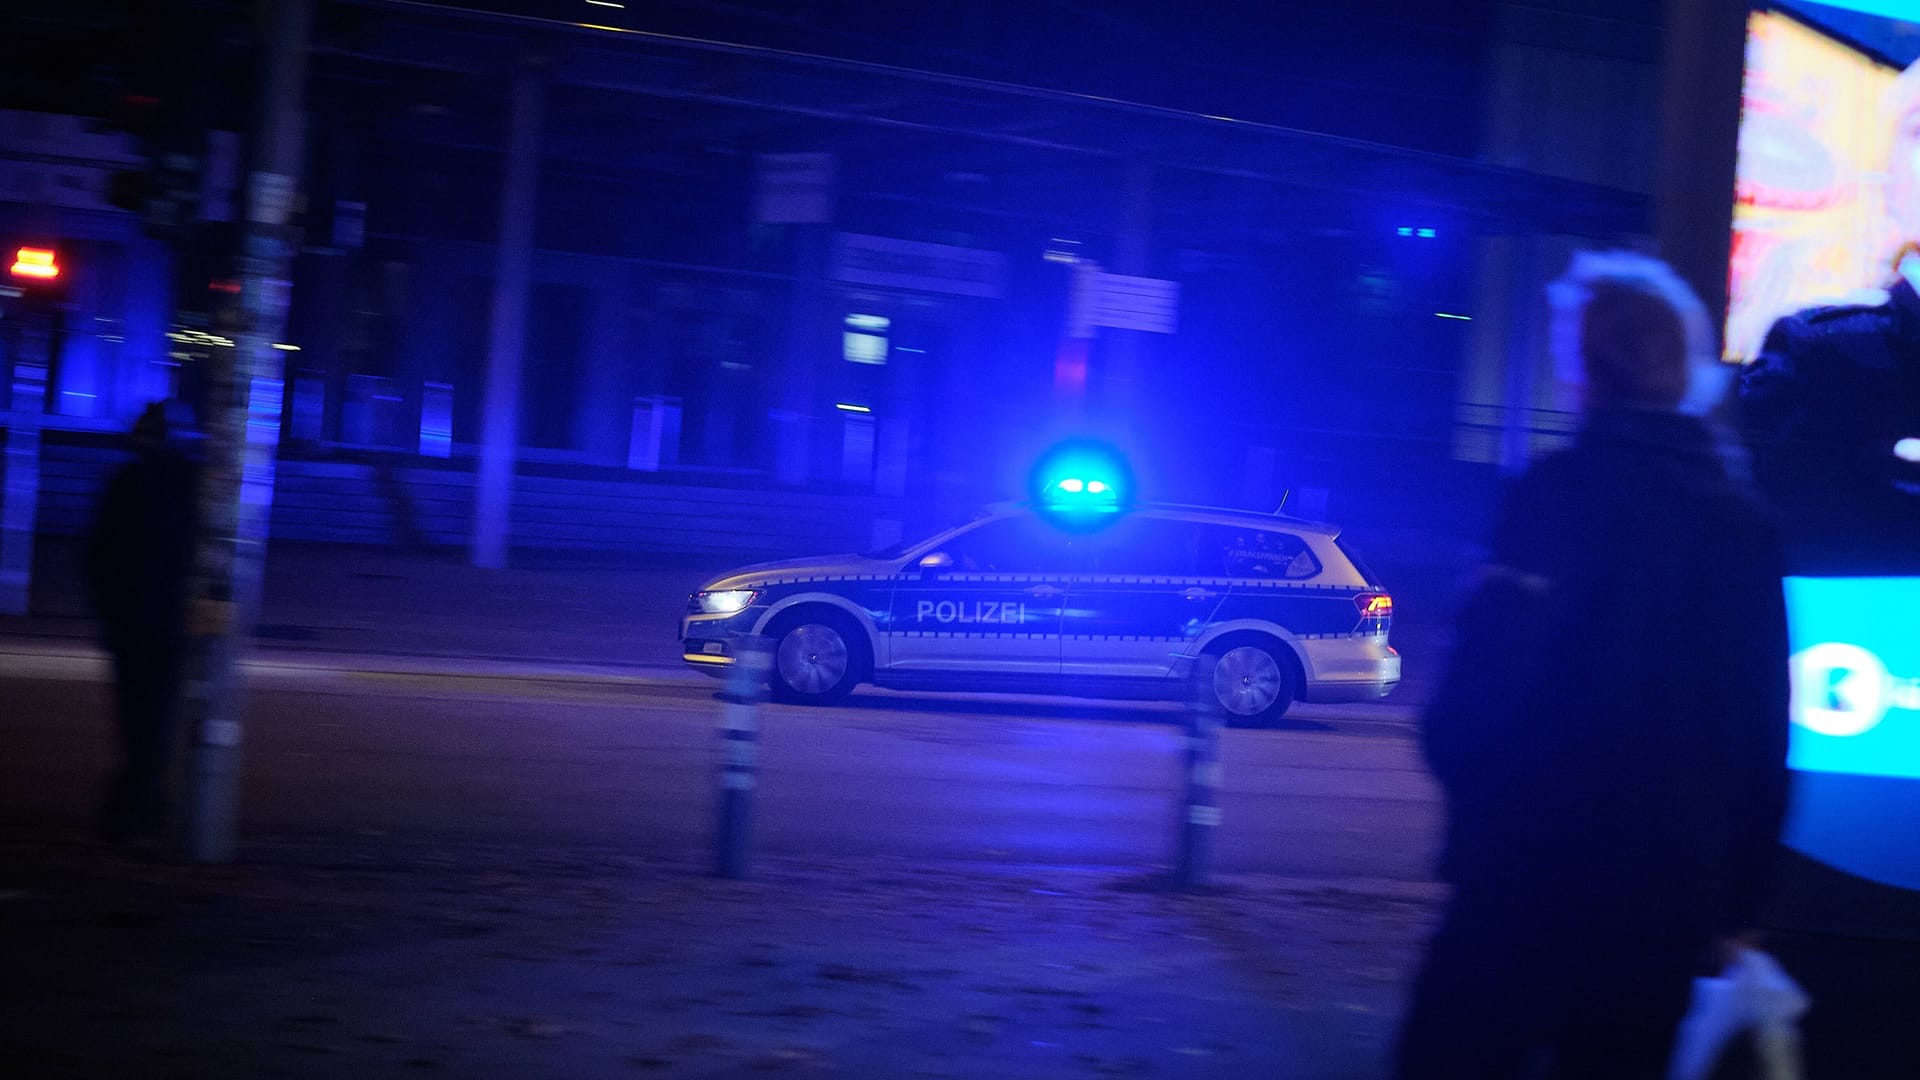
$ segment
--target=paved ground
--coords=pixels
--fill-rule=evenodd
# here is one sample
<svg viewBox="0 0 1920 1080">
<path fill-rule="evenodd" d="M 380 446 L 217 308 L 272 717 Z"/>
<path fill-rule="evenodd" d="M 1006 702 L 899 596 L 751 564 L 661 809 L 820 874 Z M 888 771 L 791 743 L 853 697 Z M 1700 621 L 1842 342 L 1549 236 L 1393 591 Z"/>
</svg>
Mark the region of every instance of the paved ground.
<svg viewBox="0 0 1920 1080">
<path fill-rule="evenodd" d="M 712 879 L 702 865 L 590 850 L 544 851 L 363 841 L 346 845 L 253 843 L 243 864 L 208 871 L 40 845 L 5 853 L 37 883 L 5 900 L 9 978 L 0 998 L 9 1027 L 0 1054 L 41 1076 L 332 1076 L 441 1075 L 518 1077 L 803 1075 L 872 1077 L 1261 1076 L 1375 1077 L 1405 967 L 1432 909 L 1433 891 L 1239 876 L 1210 896 L 1170 895 L 1140 875 L 1099 869 L 888 860 L 760 859 L 749 882 Z"/>
<path fill-rule="evenodd" d="M 1378 1077 L 1403 986 L 1442 890 L 1424 881 L 1234 873 L 1202 896 L 1166 892 L 1150 866 L 980 859 L 928 861 L 879 853 L 760 857 L 749 882 L 718 881 L 699 852 L 576 842 L 532 846 L 458 837 L 280 832 L 251 838 L 235 866 L 186 868 L 149 852 L 92 846 L 77 820 L 0 821 L 0 1057 L 35 1077 L 432 1075 L 525 1077 L 806 1075 L 864 1077 L 1188 1076 Z M 671 622 L 705 566 L 544 566 L 484 575 L 443 557 L 310 549 L 276 555 L 263 627 L 268 647 L 427 673 L 671 670 Z M 1808 1021 L 1810 1076 L 1839 1080 L 1916 1075 L 1920 955 L 1911 945 L 1784 932 L 1775 947 L 1819 1003 Z M 67 577 L 49 571 L 33 617 L 0 621 L 11 643 L 69 652 L 89 631 Z M 1401 591 L 1410 703 L 1432 667 L 1419 643 L 1444 641 L 1436 586 Z"/>
</svg>

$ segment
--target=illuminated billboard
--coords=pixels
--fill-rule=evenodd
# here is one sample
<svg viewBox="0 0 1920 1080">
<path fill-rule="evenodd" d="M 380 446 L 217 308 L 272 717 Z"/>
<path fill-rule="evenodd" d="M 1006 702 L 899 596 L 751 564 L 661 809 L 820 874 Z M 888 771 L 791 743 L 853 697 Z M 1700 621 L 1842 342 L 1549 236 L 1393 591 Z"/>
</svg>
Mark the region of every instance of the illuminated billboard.
<svg viewBox="0 0 1920 1080">
<path fill-rule="evenodd" d="M 1768 3 L 1749 17 L 1724 352 L 1729 360 L 1745 362 L 1755 356 L 1770 325 L 1782 315 L 1822 304 L 1883 302 L 1902 246 L 1920 241 L 1920 56 L 1920 5 L 1908 0 L 1856 0 L 1844 3 L 1796 2 Z"/>
<path fill-rule="evenodd" d="M 1902 278 L 1920 288 L 1920 0 L 1853 0 L 1837 3 L 1779 0 L 1757 4 L 1748 16 L 1724 356 L 1740 363 L 1754 359 L 1779 318 L 1836 303 L 1872 305 L 1886 315 L 1846 315 L 1846 325 L 1909 326 L 1913 299 Z M 1905 538 L 1917 517 L 1905 510 L 1834 503 L 1793 522 L 1807 536 L 1851 530 L 1818 565 L 1819 573 L 1785 580 L 1793 691 L 1789 763 L 1795 771 L 1794 794 L 1784 834 L 1785 843 L 1825 865 L 1872 882 L 1920 891 L 1920 765 L 1920 575 L 1920 547 Z M 1800 401 L 1798 407 L 1855 412 L 1822 417 L 1832 439 L 1855 441 L 1828 454 L 1848 471 L 1829 477 L 1836 484 L 1877 473 L 1858 445 L 1903 458 L 1904 415 L 1897 400 L 1840 395 Z M 1805 371 L 1876 370 L 1904 361 L 1907 345 L 1892 341 L 1854 368 L 1836 368 L 1840 320 L 1795 319 L 1793 333 L 1773 343 L 1796 351 L 1768 357 L 1769 371 L 1801 370 L 1801 379 L 1775 382 L 1797 394 L 1817 394 Z"/>
</svg>

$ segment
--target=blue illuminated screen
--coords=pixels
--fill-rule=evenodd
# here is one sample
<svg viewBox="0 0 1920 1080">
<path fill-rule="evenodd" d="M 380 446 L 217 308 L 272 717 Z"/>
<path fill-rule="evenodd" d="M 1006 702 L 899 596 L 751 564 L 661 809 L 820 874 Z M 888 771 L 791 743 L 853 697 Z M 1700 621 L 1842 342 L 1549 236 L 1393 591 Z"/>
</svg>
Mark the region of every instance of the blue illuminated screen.
<svg viewBox="0 0 1920 1080">
<path fill-rule="evenodd" d="M 1788 577 L 1784 583 L 1788 613 L 1793 691 L 1789 765 L 1801 771 L 1920 779 L 1920 577 L 1868 577 L 1836 578 Z"/>
</svg>

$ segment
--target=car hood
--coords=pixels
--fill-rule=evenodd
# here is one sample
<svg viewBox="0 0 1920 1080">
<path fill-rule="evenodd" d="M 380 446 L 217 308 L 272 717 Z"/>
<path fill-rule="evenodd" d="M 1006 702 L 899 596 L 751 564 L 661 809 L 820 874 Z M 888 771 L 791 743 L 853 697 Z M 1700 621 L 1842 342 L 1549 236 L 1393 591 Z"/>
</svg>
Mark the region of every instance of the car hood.
<svg viewBox="0 0 1920 1080">
<path fill-rule="evenodd" d="M 700 591 L 747 588 L 765 584 L 773 580 L 812 577 L 891 574 L 900 560 L 878 560 L 855 554 L 838 554 L 764 562 L 736 568 L 709 580 L 700 587 Z"/>
</svg>

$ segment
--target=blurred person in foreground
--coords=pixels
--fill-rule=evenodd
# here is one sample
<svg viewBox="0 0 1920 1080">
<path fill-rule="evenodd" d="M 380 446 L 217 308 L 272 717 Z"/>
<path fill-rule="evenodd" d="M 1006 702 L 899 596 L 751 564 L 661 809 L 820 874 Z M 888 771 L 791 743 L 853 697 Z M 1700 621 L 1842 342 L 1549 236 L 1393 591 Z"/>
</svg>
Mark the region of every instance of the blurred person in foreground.
<svg viewBox="0 0 1920 1080">
<path fill-rule="evenodd" d="M 1920 112 L 1920 62 L 1894 80 L 1890 101 L 1895 122 L 1887 173 L 1886 216 L 1901 247 L 1892 260 L 1890 283 L 1872 302 L 1816 306 L 1782 317 L 1771 327 L 1754 362 L 1741 374 L 1741 405 L 1754 446 L 1758 478 L 1791 521 L 1796 561 L 1802 569 L 1856 574 L 1881 570 L 1911 570 L 1920 559 Z"/>
<path fill-rule="evenodd" d="M 1716 948 L 1748 927 L 1775 845 L 1787 798 L 1788 676 L 1781 550 L 1770 515 L 1748 491 L 1733 451 L 1701 417 L 1724 391 L 1703 305 L 1664 264 L 1632 253 L 1583 254 L 1550 292 L 1558 373 L 1582 395 L 1583 422 L 1570 448 L 1538 461 L 1505 495 L 1479 579 L 1463 601 L 1450 668 L 1424 718 L 1423 751 L 1447 798 L 1448 822 L 1441 872 L 1454 891 L 1415 983 L 1397 1054 L 1402 1080 L 1533 1077 L 1663 1078 L 1695 975 L 1713 969 Z"/>
<path fill-rule="evenodd" d="M 121 759 L 105 794 L 99 825 L 103 837 L 114 842 L 157 837 L 163 828 L 166 809 L 166 784 L 188 640 L 186 610 L 195 546 L 197 465 L 184 446 L 183 432 L 171 429 L 166 406 L 154 402 L 139 416 L 129 436 L 134 458 L 117 469 L 106 482 L 86 551 L 86 573 L 90 595 L 113 666 L 115 715 Z"/>
</svg>

